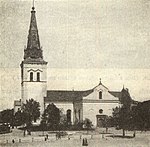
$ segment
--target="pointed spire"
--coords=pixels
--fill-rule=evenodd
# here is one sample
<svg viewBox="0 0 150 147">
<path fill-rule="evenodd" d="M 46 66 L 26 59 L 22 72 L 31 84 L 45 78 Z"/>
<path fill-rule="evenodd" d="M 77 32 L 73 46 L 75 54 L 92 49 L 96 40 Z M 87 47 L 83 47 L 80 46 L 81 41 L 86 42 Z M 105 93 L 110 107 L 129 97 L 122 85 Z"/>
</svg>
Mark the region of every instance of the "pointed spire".
<svg viewBox="0 0 150 147">
<path fill-rule="evenodd" d="M 125 90 L 124 84 L 123 83 L 123 87 L 121 91 L 122 92 L 126 91 Z"/>
<path fill-rule="evenodd" d="M 28 37 L 27 48 L 25 50 L 24 59 L 29 58 L 37 59 L 40 58 L 42 59 L 43 58 L 42 51 L 40 44 L 39 36 L 38 31 L 36 19 L 35 13 L 36 13 L 34 5 L 34 0 L 33 1 L 33 6 L 31 12 L 31 19 L 30 24 Z"/>
</svg>

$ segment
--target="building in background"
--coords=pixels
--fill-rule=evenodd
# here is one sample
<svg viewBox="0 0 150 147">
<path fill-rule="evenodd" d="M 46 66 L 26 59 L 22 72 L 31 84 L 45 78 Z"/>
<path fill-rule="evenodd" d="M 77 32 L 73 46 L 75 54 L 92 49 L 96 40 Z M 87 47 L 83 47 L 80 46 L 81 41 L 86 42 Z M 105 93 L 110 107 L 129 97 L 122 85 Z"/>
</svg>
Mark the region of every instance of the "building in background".
<svg viewBox="0 0 150 147">
<path fill-rule="evenodd" d="M 100 83 L 95 87 L 91 89 L 84 91 L 61 91 L 55 90 L 57 91 L 49 90 L 47 91 L 47 95 L 44 99 L 45 107 L 50 103 L 54 103 L 58 108 L 60 108 L 63 113 L 67 115 L 67 122 L 71 122 L 73 124 L 77 124 L 81 122 L 87 118 L 91 120 L 94 126 L 102 126 L 104 120 L 106 116 L 111 116 L 113 111 L 113 108 L 120 107 L 121 105 L 120 97 L 121 93 L 122 92 L 115 92 L 109 91 L 109 89 L 102 84 L 100 80 Z M 117 93 L 119 95 L 114 95 L 113 93 Z"/>
<path fill-rule="evenodd" d="M 47 90 L 47 62 L 43 58 L 43 51 L 40 45 L 40 42 L 35 14 L 36 12 L 34 7 L 32 7 L 30 25 L 28 37 L 27 46 L 24 51 L 24 59 L 21 64 L 21 84 L 22 92 L 21 101 L 14 101 L 14 110 L 16 111 L 20 108 L 23 103 L 32 98 L 40 103 L 41 113 L 42 114 L 45 108 L 48 104 L 53 103 L 67 116 L 67 121 L 71 124 L 76 124 L 82 122 L 86 118 L 90 119 L 95 127 L 101 127 L 106 116 L 112 116 L 113 108 L 121 106 L 122 101 L 122 95 L 123 91 L 129 95 L 128 91 L 123 88 L 123 90 L 119 92 L 110 91 L 107 87 L 103 85 L 101 81 L 97 86 L 91 89 L 83 91 L 77 91 L 71 90 L 73 91 Z"/>
</svg>

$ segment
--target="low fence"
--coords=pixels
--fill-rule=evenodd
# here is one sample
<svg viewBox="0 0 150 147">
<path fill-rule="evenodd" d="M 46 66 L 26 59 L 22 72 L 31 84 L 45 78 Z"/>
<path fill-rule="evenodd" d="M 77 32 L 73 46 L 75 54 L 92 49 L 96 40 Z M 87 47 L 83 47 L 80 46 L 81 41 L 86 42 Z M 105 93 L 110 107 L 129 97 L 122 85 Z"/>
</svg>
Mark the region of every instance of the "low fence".
<svg viewBox="0 0 150 147">
<path fill-rule="evenodd" d="M 39 142 L 54 142 L 58 140 L 72 140 L 70 139 L 78 140 L 82 142 L 83 139 L 85 138 L 89 140 L 95 138 L 104 138 L 104 135 L 100 134 L 101 135 L 69 135 L 58 138 L 54 135 L 55 136 L 49 136 L 45 135 L 45 136 L 34 137 L 30 136 L 22 137 L 18 138 L 20 137 L 15 138 L 14 136 L 14 139 L 12 135 L 12 137 L 7 139 L 7 138 L 0 140 L 0 143 L 7 144 L 23 143 Z"/>
</svg>

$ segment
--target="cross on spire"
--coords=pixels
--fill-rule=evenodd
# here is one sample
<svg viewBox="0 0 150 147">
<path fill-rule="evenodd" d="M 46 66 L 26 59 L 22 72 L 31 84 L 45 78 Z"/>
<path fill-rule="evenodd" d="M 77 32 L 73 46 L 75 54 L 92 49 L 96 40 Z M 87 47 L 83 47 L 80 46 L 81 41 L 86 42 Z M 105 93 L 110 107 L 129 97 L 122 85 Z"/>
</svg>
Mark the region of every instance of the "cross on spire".
<svg viewBox="0 0 150 147">
<path fill-rule="evenodd" d="M 103 84 L 101 83 L 101 79 L 100 77 L 100 81 L 99 85 Z"/>
<path fill-rule="evenodd" d="M 124 88 L 124 83 L 123 85 L 123 90 Z"/>
<path fill-rule="evenodd" d="M 35 1 L 35 0 L 33 0 L 33 5 L 32 9 L 36 7 L 34 7 Z"/>
<path fill-rule="evenodd" d="M 34 8 L 35 0 L 33 0 L 32 6 L 33 4 L 32 9 L 33 12 L 35 8 L 35 6 Z"/>
</svg>

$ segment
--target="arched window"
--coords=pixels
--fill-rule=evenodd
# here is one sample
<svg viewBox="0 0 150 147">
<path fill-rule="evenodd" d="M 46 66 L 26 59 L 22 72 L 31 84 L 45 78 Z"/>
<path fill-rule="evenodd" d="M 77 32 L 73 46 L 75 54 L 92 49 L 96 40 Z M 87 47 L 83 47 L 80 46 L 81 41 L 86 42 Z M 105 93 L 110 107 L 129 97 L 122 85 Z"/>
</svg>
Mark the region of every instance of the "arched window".
<svg viewBox="0 0 150 147">
<path fill-rule="evenodd" d="M 79 120 L 80 122 L 81 115 L 80 114 L 80 110 L 78 110 Z"/>
<path fill-rule="evenodd" d="M 67 123 L 70 124 L 71 124 L 71 110 L 69 108 L 67 111 Z"/>
<path fill-rule="evenodd" d="M 37 81 L 40 81 L 40 73 L 38 71 L 37 76 Z"/>
<path fill-rule="evenodd" d="M 33 72 L 30 72 L 30 81 L 33 81 Z"/>
<path fill-rule="evenodd" d="M 102 99 L 102 91 L 100 91 L 99 94 L 99 99 Z"/>
</svg>

